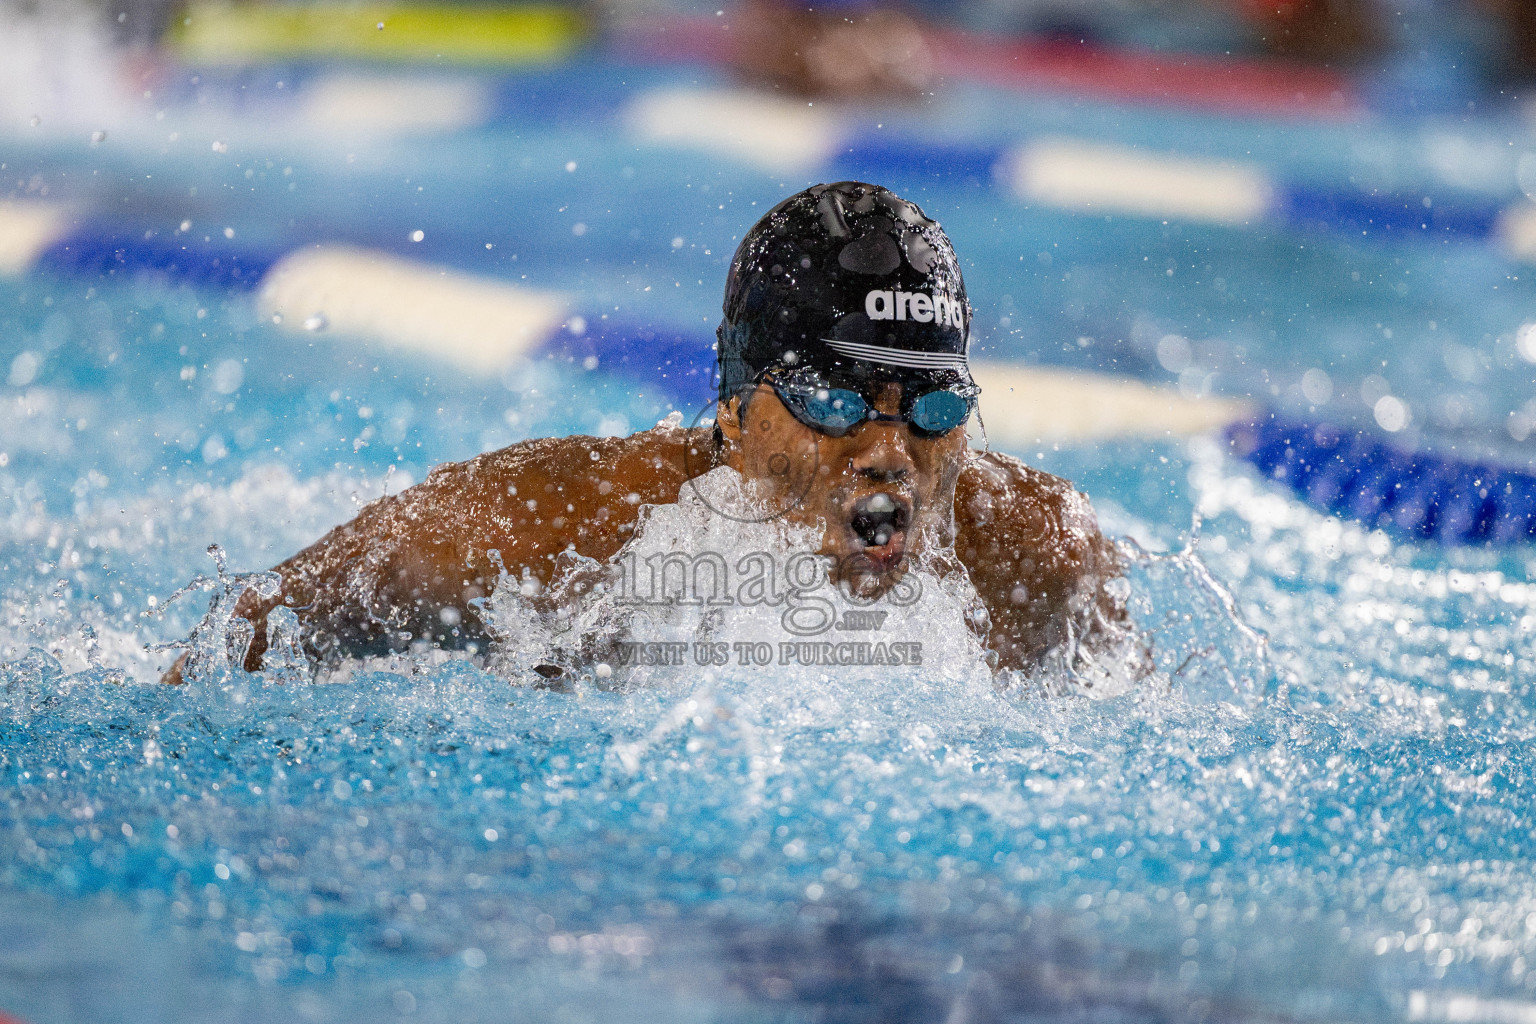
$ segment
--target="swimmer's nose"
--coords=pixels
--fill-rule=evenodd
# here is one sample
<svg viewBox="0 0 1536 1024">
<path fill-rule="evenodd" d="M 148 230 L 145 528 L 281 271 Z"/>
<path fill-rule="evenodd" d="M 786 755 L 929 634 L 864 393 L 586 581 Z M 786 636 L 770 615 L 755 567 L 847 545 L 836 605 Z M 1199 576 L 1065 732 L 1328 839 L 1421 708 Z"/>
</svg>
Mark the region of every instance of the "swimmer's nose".
<svg viewBox="0 0 1536 1024">
<path fill-rule="evenodd" d="M 885 493 L 878 493 L 860 500 L 855 506 L 850 526 L 867 547 L 883 547 L 896 534 L 906 529 L 910 516 L 907 504 Z"/>
<path fill-rule="evenodd" d="M 879 483 L 901 483 L 908 477 L 909 471 L 908 467 L 882 468 L 871 466 L 861 466 L 855 468 L 855 473 L 861 477 Z"/>
<path fill-rule="evenodd" d="M 880 482 L 900 483 L 916 469 L 909 445 L 909 431 L 905 424 L 869 423 L 863 426 L 864 435 L 874 441 L 849 459 L 849 467 L 858 476 Z"/>
</svg>

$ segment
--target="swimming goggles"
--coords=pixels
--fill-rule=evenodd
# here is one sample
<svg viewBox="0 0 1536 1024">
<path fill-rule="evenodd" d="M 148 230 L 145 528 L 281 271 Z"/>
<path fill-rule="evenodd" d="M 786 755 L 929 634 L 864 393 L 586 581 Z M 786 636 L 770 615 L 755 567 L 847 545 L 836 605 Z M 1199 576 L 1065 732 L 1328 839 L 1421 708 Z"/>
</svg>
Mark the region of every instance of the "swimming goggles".
<svg viewBox="0 0 1536 1024">
<path fill-rule="evenodd" d="M 979 389 L 975 385 L 935 388 L 924 391 L 904 384 L 900 414 L 881 413 L 874 408 L 874 403 L 858 390 L 830 385 L 814 375 L 782 376 L 771 371 L 761 376 L 760 381 L 771 386 L 782 404 L 804 425 L 832 437 L 843 437 L 861 423 L 873 421 L 904 422 L 919 436 L 929 438 L 942 436 L 965 423 L 974 409 Z"/>
</svg>

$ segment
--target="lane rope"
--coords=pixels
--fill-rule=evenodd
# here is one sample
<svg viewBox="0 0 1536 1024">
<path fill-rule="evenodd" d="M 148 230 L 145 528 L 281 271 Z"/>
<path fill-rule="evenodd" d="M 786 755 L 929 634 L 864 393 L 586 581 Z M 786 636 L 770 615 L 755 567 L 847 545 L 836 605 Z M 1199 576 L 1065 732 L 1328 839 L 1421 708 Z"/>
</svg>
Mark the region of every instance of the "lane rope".
<svg viewBox="0 0 1536 1024">
<path fill-rule="evenodd" d="M 152 233 L 114 232 L 73 220 L 64 209 L 11 203 L 0 207 L 0 272 L 13 276 L 36 271 L 86 277 L 151 274 L 181 282 L 251 291 L 259 312 L 285 331 L 382 342 L 394 349 L 481 375 L 532 360 L 554 360 L 655 389 L 689 411 L 706 409 L 714 390 L 714 337 L 706 328 L 658 325 L 603 312 L 581 312 L 570 296 L 408 260 L 393 254 L 344 246 L 309 246 L 286 253 L 218 244 L 214 235 L 163 238 Z M 1021 450 L 1041 443 L 1182 437 L 1223 431 L 1232 453 L 1315 508 L 1402 536 L 1446 545 L 1505 544 L 1536 538 L 1536 474 L 1431 449 L 1406 452 L 1373 432 L 1292 417 L 1236 399 L 1183 397 L 1177 390 L 1095 373 L 978 362 L 974 371 L 984 390 L 982 415 L 992 442 Z"/>
</svg>

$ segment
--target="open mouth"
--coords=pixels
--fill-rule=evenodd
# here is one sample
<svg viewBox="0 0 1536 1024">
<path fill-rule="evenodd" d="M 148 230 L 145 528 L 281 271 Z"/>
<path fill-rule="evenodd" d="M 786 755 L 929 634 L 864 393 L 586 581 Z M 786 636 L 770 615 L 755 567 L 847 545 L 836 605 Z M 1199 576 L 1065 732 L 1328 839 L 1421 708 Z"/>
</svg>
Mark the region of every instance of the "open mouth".
<svg viewBox="0 0 1536 1024">
<path fill-rule="evenodd" d="M 884 567 L 894 563 L 904 553 L 907 528 L 911 520 L 911 504 L 905 497 L 885 492 L 880 492 L 860 499 L 854 504 L 849 523 L 850 529 L 863 546 L 862 553 Z"/>
</svg>

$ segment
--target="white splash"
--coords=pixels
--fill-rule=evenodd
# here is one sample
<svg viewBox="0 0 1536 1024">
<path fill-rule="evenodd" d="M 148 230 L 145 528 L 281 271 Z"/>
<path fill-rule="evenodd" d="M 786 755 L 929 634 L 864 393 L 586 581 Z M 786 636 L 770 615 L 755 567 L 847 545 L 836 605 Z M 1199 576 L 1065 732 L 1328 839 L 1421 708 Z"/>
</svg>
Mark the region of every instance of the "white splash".
<svg viewBox="0 0 1536 1024">
<path fill-rule="evenodd" d="M 722 466 L 685 487 L 676 504 L 645 508 L 635 538 L 607 565 L 567 554 L 550 589 L 534 598 L 519 580 L 498 585 L 487 612 L 499 651 L 497 667 L 515 674 L 539 663 L 560 666 L 577 677 L 605 687 L 675 686 L 692 679 L 776 681 L 821 688 L 834 681 L 916 679 L 962 686 L 992 683 L 986 655 L 971 623 L 978 621 L 979 600 L 963 574 L 938 572 L 931 564 L 917 564 L 882 597 L 860 600 L 829 580 L 830 560 L 820 555 L 817 531 L 776 519 L 749 521 L 713 511 L 754 507 L 754 496 L 737 472 Z"/>
</svg>

